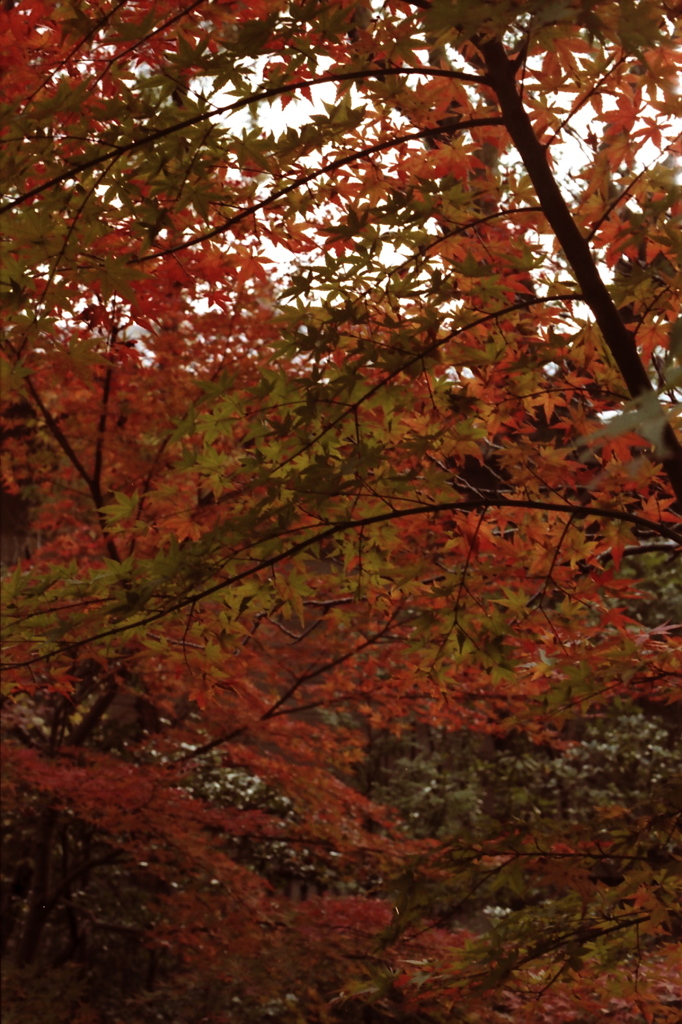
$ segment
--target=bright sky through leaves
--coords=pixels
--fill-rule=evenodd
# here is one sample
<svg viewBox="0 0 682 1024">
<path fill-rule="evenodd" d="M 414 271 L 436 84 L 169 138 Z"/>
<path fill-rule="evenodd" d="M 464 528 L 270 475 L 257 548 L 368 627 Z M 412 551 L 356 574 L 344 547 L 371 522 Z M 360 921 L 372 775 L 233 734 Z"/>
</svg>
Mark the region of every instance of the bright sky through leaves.
<svg viewBox="0 0 682 1024">
<path fill-rule="evenodd" d="M 682 649 L 679 629 L 681 480 L 679 5 L 665 0 L 406 0 L 291 3 L 268 0 L 15 3 L 0 11 L 2 300 L 3 834 L 2 942 L 13 1024 L 263 1024 L 452 1024 L 678 1023 L 679 1010 Z"/>
</svg>

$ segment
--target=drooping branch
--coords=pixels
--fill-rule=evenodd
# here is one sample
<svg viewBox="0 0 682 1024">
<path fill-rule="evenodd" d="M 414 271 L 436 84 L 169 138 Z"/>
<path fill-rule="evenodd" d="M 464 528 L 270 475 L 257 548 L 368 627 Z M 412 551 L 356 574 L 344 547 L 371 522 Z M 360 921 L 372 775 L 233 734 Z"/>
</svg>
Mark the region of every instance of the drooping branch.
<svg viewBox="0 0 682 1024">
<path fill-rule="evenodd" d="M 301 675 L 295 677 L 294 681 L 257 720 L 262 723 L 276 717 L 302 710 L 301 706 L 283 707 L 305 684 L 336 667 L 349 661 L 381 639 L 393 625 L 393 616 L 381 630 L 352 649 L 320 665 Z M 242 725 L 203 744 L 183 754 L 168 764 L 168 768 L 174 768 L 212 751 L 218 747 L 228 743 L 249 731 L 249 725 Z M 318 706 L 319 701 L 303 706 L 306 708 Z"/>
<path fill-rule="evenodd" d="M 631 396 L 635 399 L 648 395 L 654 398 L 654 389 L 638 353 L 634 335 L 627 329 L 600 274 L 588 242 L 582 235 L 570 211 L 548 162 L 545 148 L 536 135 L 516 84 L 515 66 L 498 40 L 493 39 L 478 44 L 486 64 L 488 81 L 496 95 L 505 125 L 533 184 L 544 214 L 559 242 L 578 282 L 585 302 L 590 309 Z M 682 446 L 659 403 L 660 440 L 656 447 L 656 456 L 661 462 L 678 501 L 682 505 Z"/>
<path fill-rule="evenodd" d="M 270 206 L 279 199 L 302 188 L 323 175 L 332 173 L 340 168 L 378 153 L 412 141 L 419 141 L 474 128 L 494 126 L 503 124 L 503 119 L 496 117 L 474 118 L 454 122 L 448 126 L 443 125 L 395 137 L 355 151 L 307 174 L 297 178 L 287 185 L 271 193 L 262 200 L 243 209 L 214 228 L 209 231 L 193 237 L 172 247 L 131 260 L 132 264 L 139 264 L 177 253 L 224 234 L 238 223 L 259 211 Z"/>
<path fill-rule="evenodd" d="M 359 519 L 347 519 L 322 526 L 316 531 L 267 558 L 258 560 L 244 570 L 203 589 L 192 593 L 134 622 L 123 623 L 82 639 L 62 642 L 57 650 L 18 663 L 1 665 L 3 669 L 24 667 L 46 661 L 53 657 L 105 638 L 141 628 L 191 606 L 267 569 L 282 563 L 335 536 L 365 527 L 421 515 L 430 515 L 448 512 L 467 512 L 492 508 L 510 508 L 554 512 L 580 518 L 594 517 L 628 523 L 682 544 L 682 533 L 667 525 L 622 510 L 585 505 L 574 505 L 567 502 L 510 499 L 499 497 L 487 497 L 479 499 L 422 504 L 402 509 L 396 509 Z M 266 536 L 254 542 L 254 546 L 273 538 Z"/>
<path fill-rule="evenodd" d="M 349 405 L 337 416 L 329 420 L 322 429 L 308 439 L 305 445 L 277 464 L 276 471 L 280 471 L 295 460 L 298 456 L 320 441 L 352 413 L 356 413 L 359 408 L 370 400 L 399 376 L 433 355 L 455 338 L 480 325 L 495 322 L 502 317 L 518 310 L 523 310 L 547 303 L 580 300 L 580 293 L 568 292 L 539 298 L 534 296 L 494 310 L 450 331 L 432 342 L 386 374 L 377 382 L 369 387 L 355 402 Z M 221 497 L 221 501 L 230 499 L 234 494 L 226 494 Z"/>
<path fill-rule="evenodd" d="M 251 105 L 321 85 L 347 81 L 351 82 L 388 76 L 402 76 L 419 75 L 461 80 L 480 84 L 484 79 L 480 76 L 443 68 L 425 67 L 370 68 L 356 71 L 333 73 L 261 90 L 241 99 L 154 131 L 149 131 L 142 137 L 120 146 L 109 144 L 105 152 L 89 160 L 78 163 L 0 206 L 0 215 L 66 181 L 73 180 L 85 172 L 113 160 L 119 159 L 170 136 L 220 116 L 236 112 Z"/>
</svg>

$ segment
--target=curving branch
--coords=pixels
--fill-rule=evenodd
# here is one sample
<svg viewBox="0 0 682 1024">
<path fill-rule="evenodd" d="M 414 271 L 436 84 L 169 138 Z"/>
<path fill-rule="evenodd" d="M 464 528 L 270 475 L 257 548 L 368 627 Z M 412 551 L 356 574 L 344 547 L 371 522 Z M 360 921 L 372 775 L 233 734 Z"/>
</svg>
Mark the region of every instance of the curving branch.
<svg viewBox="0 0 682 1024">
<path fill-rule="evenodd" d="M 584 505 L 574 505 L 567 502 L 549 502 L 534 500 L 509 499 L 501 497 L 487 497 L 471 500 L 420 504 L 403 509 L 396 509 L 359 519 L 348 519 L 320 526 L 317 531 L 272 556 L 258 561 L 244 570 L 201 590 L 195 591 L 161 609 L 131 623 L 123 623 L 82 639 L 61 642 L 58 650 L 20 662 L 1 665 L 3 669 L 14 669 L 48 661 L 53 657 L 105 638 L 146 626 L 193 605 L 261 572 L 298 555 L 312 546 L 343 533 L 378 524 L 425 514 L 430 515 L 447 512 L 465 512 L 495 508 L 510 508 L 554 512 L 580 518 L 595 517 L 629 523 L 682 545 L 682 532 L 659 522 L 621 510 Z M 264 537 L 253 543 L 262 543 L 271 538 Z"/>
<path fill-rule="evenodd" d="M 262 200 L 245 208 L 216 227 L 207 232 L 189 239 L 170 248 L 138 258 L 130 259 L 131 264 L 140 264 L 182 251 L 225 233 L 236 224 L 277 201 L 278 199 L 299 189 L 320 177 L 379 152 L 394 148 L 407 142 L 418 141 L 473 128 L 504 124 L 502 118 L 472 118 L 391 138 L 386 141 L 369 146 L 337 159 L 326 165 L 296 179 L 291 183 L 271 193 Z"/>
<path fill-rule="evenodd" d="M 427 67 L 410 68 L 379 68 L 329 74 L 262 90 L 242 99 L 148 133 L 143 137 L 121 146 L 111 145 L 103 154 L 75 165 L 0 206 L 0 214 L 14 208 L 61 183 L 76 178 L 81 174 L 111 160 L 116 160 L 164 138 L 222 115 L 236 112 L 262 100 L 271 99 L 320 85 L 347 81 L 351 82 L 394 75 L 402 76 L 423 75 L 481 83 L 485 81 L 484 77 L 441 68 Z M 440 133 L 445 130 L 441 126 Z"/>
</svg>

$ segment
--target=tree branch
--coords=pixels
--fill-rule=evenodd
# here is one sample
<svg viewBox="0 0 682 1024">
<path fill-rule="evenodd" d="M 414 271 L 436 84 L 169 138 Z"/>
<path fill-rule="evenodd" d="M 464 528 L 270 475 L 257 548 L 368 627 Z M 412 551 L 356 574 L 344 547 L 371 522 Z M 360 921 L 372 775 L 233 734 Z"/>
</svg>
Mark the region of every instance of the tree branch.
<svg viewBox="0 0 682 1024">
<path fill-rule="evenodd" d="M 120 561 L 118 551 L 112 538 L 107 529 L 105 519 L 101 511 L 102 497 L 98 481 L 89 474 L 83 465 L 68 439 L 61 429 L 58 423 L 49 411 L 29 378 L 25 382 L 35 402 L 38 406 L 53 437 L 85 483 L 91 495 L 109 556 L 115 561 Z"/>
<path fill-rule="evenodd" d="M 210 231 L 189 239 L 170 248 L 138 258 L 131 259 L 130 264 L 141 264 L 182 251 L 225 233 L 236 224 L 262 209 L 269 206 L 280 198 L 303 187 L 323 175 L 382 151 L 393 148 L 410 141 L 418 141 L 469 129 L 503 124 L 503 118 L 473 118 L 435 127 L 393 138 L 353 152 L 309 173 L 297 179 L 293 182 L 273 192 L 262 200 L 245 208 Z"/>
<path fill-rule="evenodd" d="M 357 81 L 394 75 L 404 76 L 422 75 L 482 83 L 484 79 L 480 76 L 441 68 L 427 67 L 412 68 L 380 68 L 326 75 L 266 89 L 234 102 L 184 120 L 148 134 L 125 145 L 108 148 L 106 152 L 87 161 L 80 163 L 0 206 L 0 214 L 9 210 L 63 182 L 67 181 L 112 159 L 122 157 L 178 132 L 205 122 L 215 117 L 234 112 L 262 100 L 275 98 L 318 85 L 347 81 Z"/>
<path fill-rule="evenodd" d="M 330 524 L 302 540 L 268 558 L 260 560 L 248 568 L 202 590 L 193 593 L 135 622 L 124 623 L 88 637 L 72 641 L 64 641 L 58 650 L 13 664 L 8 663 L 0 666 L 4 669 L 13 669 L 43 662 L 67 651 L 74 651 L 86 644 L 135 629 L 139 629 L 194 604 L 252 576 L 296 556 L 310 547 L 344 532 L 417 515 L 431 515 L 443 512 L 472 511 L 490 508 L 518 508 L 527 510 L 550 511 L 584 518 L 592 516 L 626 522 L 669 538 L 682 545 L 682 533 L 664 524 L 625 511 L 559 502 L 509 499 L 498 497 L 487 497 L 478 499 L 425 504 L 404 509 L 397 509 L 356 520 L 345 520 Z M 264 543 L 268 538 L 264 537 L 253 544 Z"/>
<path fill-rule="evenodd" d="M 103 383 L 101 413 L 98 426 L 93 473 L 93 487 L 97 492 L 99 499 L 98 506 L 102 504 L 101 497 L 101 482 L 103 459 L 103 449 L 108 412 L 108 407 L 113 371 L 113 365 L 110 361 L 106 369 Z M 112 331 L 112 335 L 116 332 Z"/>
<path fill-rule="evenodd" d="M 646 395 L 654 396 L 654 389 L 638 353 L 634 336 L 626 327 L 599 273 L 591 250 L 573 218 L 547 160 L 546 150 L 537 137 L 516 86 L 514 63 L 509 58 L 502 44 L 497 39 L 477 43 L 486 63 L 488 82 L 496 94 L 506 127 L 534 186 L 544 214 L 556 236 L 575 275 L 586 303 L 590 308 L 631 396 L 636 399 Z M 662 465 L 680 505 L 682 506 L 682 445 L 667 420 L 663 409 L 658 402 L 660 417 L 660 442 L 655 447 L 655 453 Z"/>
<path fill-rule="evenodd" d="M 50 875 L 53 839 L 57 820 L 57 812 L 52 805 L 45 807 L 39 818 L 33 850 L 34 872 L 28 911 L 16 955 L 17 963 L 21 966 L 28 966 L 35 960 L 47 917 L 50 911 L 49 902 Z"/>
</svg>

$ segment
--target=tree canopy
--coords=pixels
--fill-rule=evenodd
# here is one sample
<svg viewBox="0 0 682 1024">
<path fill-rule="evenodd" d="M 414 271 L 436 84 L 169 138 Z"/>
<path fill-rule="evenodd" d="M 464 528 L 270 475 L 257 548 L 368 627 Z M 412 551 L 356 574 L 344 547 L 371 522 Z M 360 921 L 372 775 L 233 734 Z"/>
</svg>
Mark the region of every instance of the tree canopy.
<svg viewBox="0 0 682 1024">
<path fill-rule="evenodd" d="M 1 100 L 3 620 L 3 946 L 8 1022 L 56 1024 L 438 1022 L 677 1022 L 680 1017 L 682 734 L 679 617 L 682 494 L 679 127 L 680 5 L 664 0 L 303 0 L 103 0 L 97 3 L 20 0 L 1 9 Z"/>
</svg>

